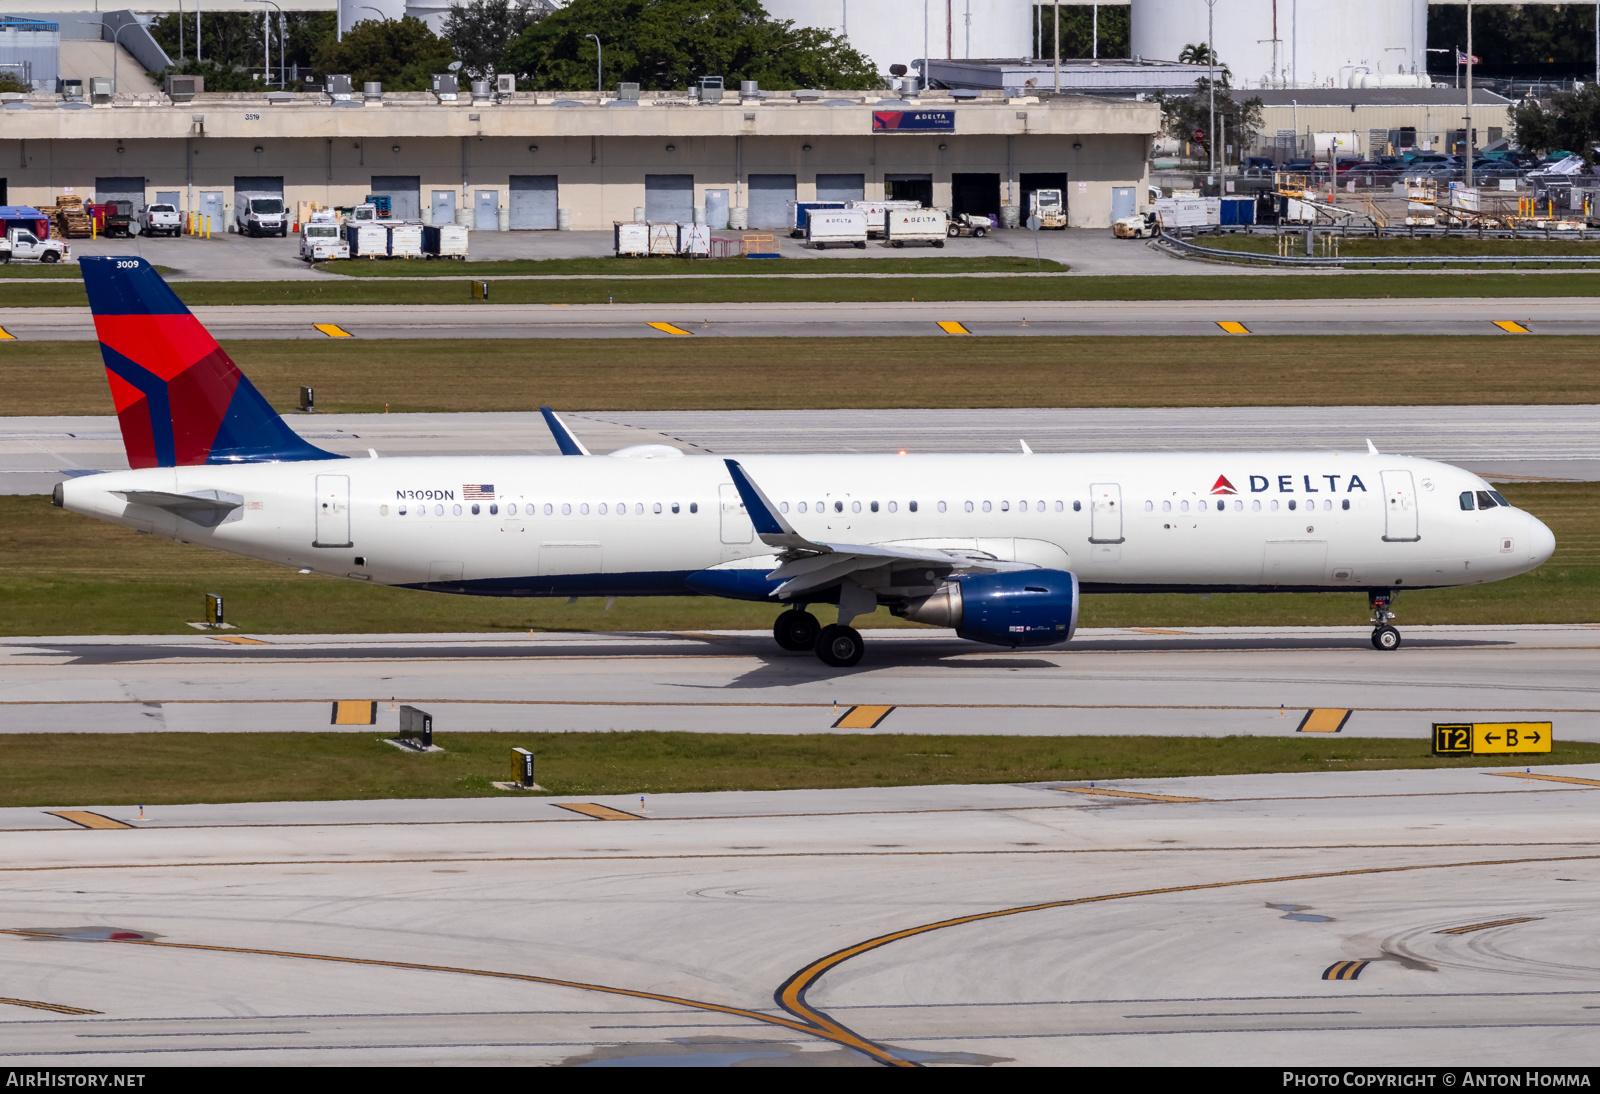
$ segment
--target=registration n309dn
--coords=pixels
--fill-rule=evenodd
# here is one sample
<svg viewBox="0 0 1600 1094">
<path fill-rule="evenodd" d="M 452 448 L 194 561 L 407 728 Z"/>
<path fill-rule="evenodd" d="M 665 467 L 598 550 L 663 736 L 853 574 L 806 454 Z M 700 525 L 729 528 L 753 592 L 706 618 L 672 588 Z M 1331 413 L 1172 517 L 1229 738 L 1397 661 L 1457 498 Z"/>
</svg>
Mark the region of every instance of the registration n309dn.
<svg viewBox="0 0 1600 1094">
<path fill-rule="evenodd" d="M 830 666 L 854 665 L 864 650 L 851 621 L 884 605 L 899 617 L 953 628 L 962 638 L 1003 646 L 1049 646 L 1072 638 L 1084 593 L 1265 591 L 1366 592 L 1377 649 L 1395 650 L 1401 637 L 1390 621 L 1396 591 L 1493 582 L 1529 571 L 1548 559 L 1556 546 L 1550 528 L 1460 467 L 1375 451 L 1043 454 L 897 455 L 695 456 L 661 444 L 592 456 L 552 411 L 544 410 L 562 456 L 343 458 L 316 448 L 290 430 L 148 263 L 138 258 L 90 257 L 81 262 L 131 470 L 68 479 L 56 488 L 55 502 L 71 511 L 230 553 L 359 581 L 458 594 L 537 597 L 710 595 L 781 606 L 773 634 L 785 650 L 813 650 Z M 806 605 L 837 605 L 837 622 L 822 627 Z"/>
</svg>

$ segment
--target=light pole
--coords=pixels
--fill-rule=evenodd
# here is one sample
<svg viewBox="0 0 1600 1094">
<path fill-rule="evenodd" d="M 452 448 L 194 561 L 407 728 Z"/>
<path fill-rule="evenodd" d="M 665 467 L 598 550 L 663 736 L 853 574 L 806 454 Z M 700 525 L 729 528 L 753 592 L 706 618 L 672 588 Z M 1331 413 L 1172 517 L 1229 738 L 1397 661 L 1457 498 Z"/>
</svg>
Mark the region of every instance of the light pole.
<svg viewBox="0 0 1600 1094">
<path fill-rule="evenodd" d="M 117 28 L 113 34 L 113 81 L 112 94 L 116 95 L 118 88 L 118 38 L 121 32 L 132 26 L 137 25 L 137 21 L 130 21 Z M 75 20 L 75 22 L 85 25 L 92 25 L 100 27 L 103 33 L 105 23 L 95 21 Z"/>
<path fill-rule="evenodd" d="M 1469 190 L 1474 185 L 1473 165 L 1473 133 L 1472 110 L 1473 57 L 1473 1 L 1468 0 L 1467 9 L 1466 109 L 1464 142 L 1465 148 L 1464 184 Z"/>
<path fill-rule="evenodd" d="M 1210 171 L 1214 175 L 1216 171 L 1216 153 L 1215 148 L 1217 132 L 1215 105 L 1214 7 L 1217 0 L 1206 0 L 1208 11 L 1207 57 L 1208 63 L 1208 84 L 1210 127 L 1210 138 L 1208 145 L 1210 164 Z"/>
<path fill-rule="evenodd" d="M 592 39 L 596 42 L 597 50 L 597 94 L 603 97 L 603 48 L 600 38 L 594 34 L 587 34 L 586 38 Z"/>
<path fill-rule="evenodd" d="M 282 8 L 273 0 L 261 0 L 264 4 L 269 4 L 279 12 L 280 65 L 280 89 L 284 88 L 286 77 L 285 22 Z M 266 67 L 264 73 L 266 86 L 270 87 L 270 14 L 264 6 L 264 58 Z"/>
</svg>

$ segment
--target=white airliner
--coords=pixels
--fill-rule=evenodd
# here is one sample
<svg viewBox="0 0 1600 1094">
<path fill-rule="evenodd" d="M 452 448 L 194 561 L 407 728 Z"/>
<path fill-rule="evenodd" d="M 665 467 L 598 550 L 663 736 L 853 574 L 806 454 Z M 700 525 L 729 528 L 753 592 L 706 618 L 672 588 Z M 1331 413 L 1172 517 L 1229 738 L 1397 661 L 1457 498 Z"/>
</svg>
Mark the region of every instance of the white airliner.
<svg viewBox="0 0 1600 1094">
<path fill-rule="evenodd" d="M 56 505 L 150 533 L 315 572 L 380 584 L 473 595 L 592 597 L 711 595 L 782 605 L 773 635 L 785 650 L 814 650 L 827 665 L 852 666 L 863 656 L 862 637 L 848 624 L 882 605 L 903 618 L 954 628 L 962 638 L 1004 646 L 1046 646 L 1071 639 L 1084 592 L 1362 591 L 1370 600 L 1375 648 L 1399 647 L 1390 606 L 1397 591 L 1478 584 L 1526 573 L 1551 557 L 1556 541 L 1546 524 L 1511 505 L 1482 478 L 1454 466 L 1376 452 L 1128 453 L 953 455 L 692 456 L 659 444 L 593 457 L 548 409 L 544 410 L 563 456 L 341 458 L 314 448 L 289 429 L 145 261 L 110 257 L 82 259 L 84 275 L 132 470 L 73 478 L 55 487 Z M 837 623 L 821 627 L 807 604 L 837 604 Z"/>
</svg>

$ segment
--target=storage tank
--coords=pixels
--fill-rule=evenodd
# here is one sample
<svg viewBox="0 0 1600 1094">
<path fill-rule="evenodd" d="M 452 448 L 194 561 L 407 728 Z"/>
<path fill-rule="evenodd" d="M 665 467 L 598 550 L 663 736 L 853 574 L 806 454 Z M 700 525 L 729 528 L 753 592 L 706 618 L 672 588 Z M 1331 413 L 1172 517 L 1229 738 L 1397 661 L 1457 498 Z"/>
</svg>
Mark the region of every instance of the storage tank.
<svg viewBox="0 0 1600 1094">
<path fill-rule="evenodd" d="M 1236 87 L 1363 87 L 1430 86 L 1426 76 L 1427 0 L 1216 0 L 1213 39 L 1218 60 L 1229 67 Z M 1136 57 L 1175 61 L 1186 44 L 1207 42 L 1208 9 L 1204 0 L 1131 0 L 1131 50 Z"/>
<path fill-rule="evenodd" d="M 991 58 L 1021 59 L 1033 55 L 1034 4 L 1028 0 L 763 0 L 764 9 L 774 18 L 842 35 L 853 48 L 867 56 L 885 76 L 892 64 L 910 65 L 924 57 L 944 59 Z"/>
</svg>

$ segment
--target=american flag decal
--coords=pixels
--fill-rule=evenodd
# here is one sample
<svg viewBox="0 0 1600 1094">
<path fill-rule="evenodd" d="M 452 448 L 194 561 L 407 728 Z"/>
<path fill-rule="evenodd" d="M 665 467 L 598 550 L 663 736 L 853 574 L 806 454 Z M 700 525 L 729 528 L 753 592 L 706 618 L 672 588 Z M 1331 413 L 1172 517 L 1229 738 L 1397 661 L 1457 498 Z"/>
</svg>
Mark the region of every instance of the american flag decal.
<svg viewBox="0 0 1600 1094">
<path fill-rule="evenodd" d="M 463 484 L 463 499 L 470 500 L 492 500 L 495 496 L 495 489 L 493 484 Z"/>
</svg>

